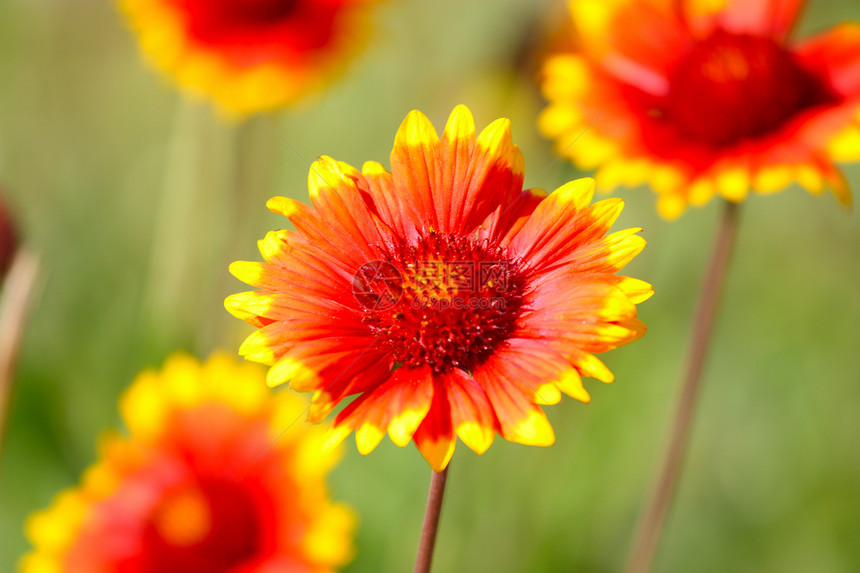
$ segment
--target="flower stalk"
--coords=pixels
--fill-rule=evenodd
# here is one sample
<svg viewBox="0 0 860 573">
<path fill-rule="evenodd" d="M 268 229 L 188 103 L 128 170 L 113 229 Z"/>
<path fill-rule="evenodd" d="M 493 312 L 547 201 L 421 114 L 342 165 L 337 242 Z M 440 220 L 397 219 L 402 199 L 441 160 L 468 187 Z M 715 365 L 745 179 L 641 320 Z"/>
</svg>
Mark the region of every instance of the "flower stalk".
<svg viewBox="0 0 860 573">
<path fill-rule="evenodd" d="M 438 530 L 438 526 L 442 507 L 447 479 L 448 466 L 440 472 L 433 472 L 430 485 L 425 513 L 416 560 L 414 573 L 430 573 L 432 557 Z"/>
<path fill-rule="evenodd" d="M 738 225 L 739 204 L 731 202 L 726 202 L 707 272 L 702 288 L 692 330 L 688 357 L 668 443 L 659 470 L 658 476 L 642 515 L 625 571 L 627 573 L 646 573 L 651 571 L 657 548 L 664 530 L 667 517 L 676 492 L 689 440 L 696 404 L 702 381 L 702 373 L 726 276 Z"/>
</svg>

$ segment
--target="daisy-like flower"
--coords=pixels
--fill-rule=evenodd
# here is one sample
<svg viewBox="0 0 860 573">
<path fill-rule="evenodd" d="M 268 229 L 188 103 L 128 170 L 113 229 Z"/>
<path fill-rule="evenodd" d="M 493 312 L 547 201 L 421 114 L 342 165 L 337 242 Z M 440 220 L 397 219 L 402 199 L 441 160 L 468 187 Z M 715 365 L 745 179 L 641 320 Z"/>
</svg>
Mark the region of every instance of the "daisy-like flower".
<svg viewBox="0 0 860 573">
<path fill-rule="evenodd" d="M 50 508 L 30 517 L 26 530 L 36 549 L 22 560 L 21 573 L 221 573 L 328 572 L 350 559 L 354 517 L 347 508 L 329 502 L 323 478 L 336 459 L 336 453 L 319 454 L 324 431 L 292 422 L 301 416 L 307 405 L 296 394 L 266 395 L 263 374 L 256 366 L 239 363 L 225 355 L 215 355 L 203 364 L 180 354 L 168 360 L 162 373 L 144 372 L 123 396 L 119 405 L 131 436 L 107 435 L 100 445 L 100 460 L 85 472 L 80 486 L 61 493 Z"/>
<path fill-rule="evenodd" d="M 364 17 L 368 0 L 118 0 L 138 36 L 141 49 L 157 68 L 164 70 L 182 86 L 194 93 L 213 98 L 226 113 L 238 116 L 278 108 L 322 87 L 331 76 L 338 72 L 357 50 L 367 32 Z"/>
<path fill-rule="evenodd" d="M 389 172 L 377 162 L 367 162 L 361 171 L 324 156 L 312 165 L 309 177 L 311 207 L 280 196 L 269 201 L 270 210 L 285 215 L 297 229 L 270 232 L 258 245 L 266 262 L 236 262 L 229 268 L 234 275 L 260 290 L 233 295 L 226 300 L 227 310 L 258 328 L 239 349 L 246 358 L 272 365 L 267 378 L 271 386 L 287 382 L 296 390 L 314 392 L 308 420 L 319 422 L 348 396 L 357 395 L 334 419 L 329 443 L 338 443 L 354 430 L 360 453 L 372 451 L 387 432 L 399 447 L 413 440 L 435 472 L 446 468 L 458 437 L 480 455 L 490 446 L 496 433 L 513 442 L 545 446 L 554 442 L 553 430 L 539 405 L 558 403 L 561 392 L 588 402 L 581 375 L 612 381 L 612 373 L 593 355 L 637 339 L 646 329 L 636 317 L 636 304 L 653 294 L 649 284 L 615 274 L 645 246 L 637 228 L 606 234 L 624 205 L 618 198 L 591 204 L 594 182 L 585 178 L 566 184 L 548 196 L 541 190 L 523 190 L 523 157 L 511 140 L 509 120 L 499 118 L 477 136 L 471 112 L 461 105 L 452 112 L 441 139 L 423 113 L 412 111 L 397 131 Z"/>
<path fill-rule="evenodd" d="M 800 42 L 788 38 L 804 2 L 800 0 L 569 0 L 577 46 L 547 58 L 542 71 L 542 90 L 550 103 L 539 118 L 540 130 L 556 142 L 557 151 L 585 169 L 597 169 L 597 183 L 605 188 L 649 182 L 658 194 L 658 211 L 667 218 L 679 217 L 688 204 L 700 206 L 717 194 L 734 203 L 744 200 L 750 189 L 762 193 L 775 192 L 795 181 L 817 195 L 828 187 L 844 205 L 851 201 L 847 184 L 833 162 L 860 160 L 860 25 L 846 24 Z"/>
</svg>

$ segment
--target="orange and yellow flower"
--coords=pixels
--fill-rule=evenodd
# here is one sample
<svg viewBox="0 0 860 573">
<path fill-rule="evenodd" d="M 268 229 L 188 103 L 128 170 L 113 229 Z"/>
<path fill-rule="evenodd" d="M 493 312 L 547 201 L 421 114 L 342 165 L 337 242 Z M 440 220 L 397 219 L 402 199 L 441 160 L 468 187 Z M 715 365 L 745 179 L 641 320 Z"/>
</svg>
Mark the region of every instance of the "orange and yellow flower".
<svg viewBox="0 0 860 573">
<path fill-rule="evenodd" d="M 274 109 L 291 103 L 311 92 L 319 90 L 354 55 L 366 34 L 365 11 L 368 0 L 118 0 L 138 36 L 141 49 L 153 64 L 174 78 L 177 83 L 195 94 L 212 98 L 229 115 L 239 116 Z"/>
<path fill-rule="evenodd" d="M 548 57 L 542 69 L 542 90 L 549 103 L 538 121 L 542 133 L 556 141 L 557 151 L 585 169 L 597 169 L 596 179 L 602 188 L 650 183 L 658 195 L 658 211 L 667 218 L 677 218 L 688 205 L 700 206 L 716 195 L 738 203 L 752 190 L 763 194 L 778 191 L 795 181 L 817 195 L 828 187 L 844 205 L 851 202 L 848 186 L 834 162 L 860 160 L 860 24 L 844 24 L 800 42 L 788 38 L 804 2 L 799 0 L 570 0 L 575 46 Z"/>
<path fill-rule="evenodd" d="M 312 165 L 309 176 L 311 206 L 283 197 L 271 199 L 268 208 L 289 218 L 296 230 L 271 231 L 258 245 L 266 262 L 236 262 L 229 268 L 234 275 L 260 290 L 233 295 L 226 300 L 227 310 L 258 328 L 239 349 L 245 358 L 271 365 L 267 378 L 271 386 L 287 382 L 296 390 L 314 392 L 308 420 L 319 422 L 350 395 L 358 395 L 334 418 L 329 443 L 337 444 L 354 430 L 361 454 L 372 451 L 386 434 L 400 447 L 413 441 L 436 472 L 446 468 L 458 438 L 480 455 L 490 446 L 496 433 L 511 441 L 534 445 L 551 445 L 555 436 L 540 405 L 558 403 L 561 392 L 588 402 L 581 375 L 611 382 L 614 375 L 593 355 L 629 342 L 645 333 L 634 306 L 653 294 L 647 282 L 616 275 L 646 244 L 634 228 L 606 235 L 624 205 L 618 198 L 591 204 L 595 184 L 589 178 L 570 182 L 549 195 L 539 189 L 523 190 L 523 156 L 512 142 L 508 119 L 496 120 L 477 136 L 471 112 L 461 105 L 452 112 L 441 139 L 425 115 L 413 110 L 398 130 L 391 156 L 391 173 L 377 162 L 366 162 L 361 171 L 325 156 Z"/>
<path fill-rule="evenodd" d="M 36 549 L 22 559 L 21 573 L 262 573 L 287 571 L 322 573 L 346 562 L 351 556 L 354 518 L 349 509 L 329 502 L 324 483 L 325 475 L 337 458 L 336 452 L 320 453 L 324 431 L 292 422 L 301 417 L 307 404 L 294 394 L 267 395 L 263 371 L 251 364 L 239 364 L 227 355 L 215 355 L 203 364 L 185 355 L 170 358 L 161 373 L 143 372 L 121 399 L 120 409 L 131 436 L 107 435 L 100 444 L 100 460 L 85 472 L 80 486 L 61 493 L 49 509 L 33 515 L 25 528 Z"/>
</svg>

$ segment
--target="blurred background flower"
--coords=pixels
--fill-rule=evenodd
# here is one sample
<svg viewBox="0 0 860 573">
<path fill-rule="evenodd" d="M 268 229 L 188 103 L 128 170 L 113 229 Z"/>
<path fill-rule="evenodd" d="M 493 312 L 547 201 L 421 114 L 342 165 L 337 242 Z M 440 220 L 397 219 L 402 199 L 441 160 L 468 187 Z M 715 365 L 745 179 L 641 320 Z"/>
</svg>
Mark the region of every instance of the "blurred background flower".
<svg viewBox="0 0 860 573">
<path fill-rule="evenodd" d="M 542 88 L 551 105 L 540 116 L 541 132 L 556 140 L 556 150 L 583 168 L 597 168 L 599 184 L 608 189 L 618 184 L 637 185 L 647 181 L 657 193 L 660 214 L 673 220 L 689 205 L 703 205 L 716 194 L 732 201 L 742 201 L 750 189 L 763 193 L 776 192 L 795 180 L 817 195 L 829 187 L 843 204 L 851 203 L 847 184 L 833 161 L 860 160 L 860 24 L 843 24 L 799 42 L 789 37 L 806 3 L 798 0 L 774 0 L 713 2 L 648 0 L 571 0 L 573 49 L 550 56 L 543 67 Z"/>
<path fill-rule="evenodd" d="M 100 440 L 100 460 L 85 471 L 80 486 L 60 493 L 50 508 L 35 514 L 27 521 L 27 533 L 36 549 L 22 560 L 22 573 L 195 572 L 199 573 L 278 572 L 326 573 L 352 556 L 351 535 L 355 517 L 346 507 L 329 502 L 323 479 L 338 455 L 319 453 L 323 432 L 300 423 L 307 403 L 295 394 L 269 394 L 264 385 L 264 370 L 218 353 L 203 364 L 185 354 L 170 357 L 161 372 L 147 371 L 140 375 L 121 398 L 120 410 L 131 435 L 107 434 Z"/>
<path fill-rule="evenodd" d="M 120 0 L 120 4 L 137 35 L 142 51 L 153 64 L 167 73 L 184 88 L 197 95 L 212 98 L 224 112 L 238 116 L 278 108 L 320 88 L 353 57 L 369 30 L 364 15 L 369 0 Z"/>
<path fill-rule="evenodd" d="M 567 20 L 565 3 L 546 0 L 401 0 L 374 5 L 375 35 L 331 89 L 268 123 L 251 117 L 240 149 L 246 157 L 242 200 L 252 214 L 246 229 L 227 240 L 233 196 L 234 135 L 203 105 L 190 104 L 188 114 L 204 138 L 170 138 L 179 94 L 140 64 L 139 49 L 114 5 L 100 0 L 6 0 L 0 3 L 0 173 L 22 237 L 40 252 L 45 283 L 25 333 L 0 470 L 0 571 L 11 571 L 28 546 L 21 527 L 27 515 L 49 504 L 53 494 L 73 483 L 92 460 L 92 446 L 103 427 L 117 427 L 116 401 L 126 384 L 143 368 L 160 365 L 176 347 L 204 357 L 217 347 L 236 348 L 252 330 L 222 310 L 224 297 L 243 288 L 226 270 L 231 261 L 257 259 L 256 240 L 285 223 L 263 207 L 274 194 L 306 202 L 309 164 L 323 153 L 354 165 L 390 153 L 392 133 L 411 109 L 421 109 L 439 126 L 456 103 L 468 104 L 480 126 L 502 117 L 511 118 L 514 138 L 529 161 L 524 186 L 551 189 L 584 174 L 556 158 L 550 143 L 537 132 L 534 119 L 545 105 L 535 83 L 541 27 Z M 860 316 L 857 217 L 796 191 L 747 199 L 741 233 L 720 323 L 711 355 L 708 378 L 732 382 L 708 385 L 678 501 L 657 563 L 660 571 L 718 573 L 739 568 L 760 572 L 854 571 L 859 567 L 860 455 L 857 448 L 860 357 L 853 334 Z M 624 271 L 652 283 L 659 294 L 641 306 L 639 316 L 649 327 L 649 335 L 605 359 L 617 379 L 613 385 L 592 384 L 589 407 L 570 399 L 544 409 L 557 432 L 554 448 L 530 448 L 500 440 L 481 457 L 464 455 L 451 473 L 435 559 L 437 571 L 620 571 L 665 430 L 677 386 L 678 354 L 684 342 L 709 236 L 718 215 L 716 200 L 668 225 L 655 213 L 653 196 L 643 190 L 627 193 L 617 228 L 642 227 L 649 245 Z M 333 498 L 348 501 L 362 518 L 356 541 L 361 556 L 342 570 L 353 573 L 410 570 L 426 498 L 427 464 L 415 448 L 402 450 L 385 441 L 366 459 L 350 447 L 328 478 Z M 164 173 L 171 145 L 183 151 L 196 198 L 179 241 L 153 245 L 158 197 L 165 185 Z M 213 253 L 182 268 L 191 285 L 177 291 L 181 305 L 153 319 L 148 294 L 165 279 L 150 270 L 153 250 L 162 257 L 203 244 Z M 807 37 L 860 14 L 855 0 L 810 3 L 794 37 Z M 860 169 L 847 164 L 846 177 L 857 188 Z"/>
</svg>

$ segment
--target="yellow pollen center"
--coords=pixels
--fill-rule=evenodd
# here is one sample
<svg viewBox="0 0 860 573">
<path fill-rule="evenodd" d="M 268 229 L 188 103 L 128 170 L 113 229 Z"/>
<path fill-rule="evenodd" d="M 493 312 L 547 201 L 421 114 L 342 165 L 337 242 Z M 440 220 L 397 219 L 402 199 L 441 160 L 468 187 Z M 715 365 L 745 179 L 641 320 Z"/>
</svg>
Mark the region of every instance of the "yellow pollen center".
<svg viewBox="0 0 860 573">
<path fill-rule="evenodd" d="M 210 532 L 212 525 L 212 519 L 211 510 L 207 499 L 198 489 L 186 489 L 165 500 L 156 511 L 153 521 L 155 528 L 166 542 L 175 546 L 186 547 L 202 541 Z"/>
<path fill-rule="evenodd" d="M 402 246 L 388 261 L 375 262 L 370 272 L 359 277 L 357 297 L 363 308 L 362 322 L 390 349 L 392 364 L 414 368 L 428 365 L 435 373 L 445 373 L 457 368 L 471 372 L 484 361 L 515 332 L 518 318 L 522 311 L 525 288 L 525 278 L 518 261 L 510 259 L 503 248 L 462 236 L 438 234 L 432 231 L 420 237 L 415 244 Z M 387 298 L 367 296 L 367 291 L 387 294 Z"/>
<path fill-rule="evenodd" d="M 746 54 L 742 51 L 734 47 L 723 47 L 720 49 L 716 49 L 707 59 L 702 65 L 701 74 L 716 83 L 734 81 L 742 81 L 747 79 L 751 75 L 750 63 Z"/>
</svg>

